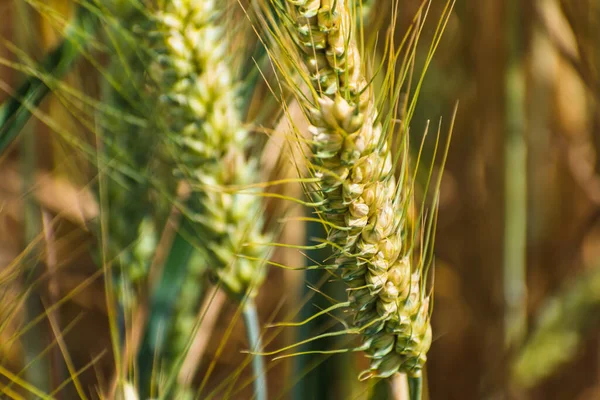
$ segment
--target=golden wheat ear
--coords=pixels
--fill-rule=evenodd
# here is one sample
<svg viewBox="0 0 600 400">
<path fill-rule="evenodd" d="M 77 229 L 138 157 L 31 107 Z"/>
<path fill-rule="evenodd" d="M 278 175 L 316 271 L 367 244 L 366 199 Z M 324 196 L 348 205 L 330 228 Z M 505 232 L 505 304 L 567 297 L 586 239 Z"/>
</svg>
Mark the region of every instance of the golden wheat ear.
<svg viewBox="0 0 600 400">
<path fill-rule="evenodd" d="M 415 377 L 420 377 L 432 339 L 429 296 L 425 296 L 423 260 L 416 253 L 415 226 L 410 220 L 410 210 L 414 208 L 413 191 L 414 178 L 408 171 L 411 166 L 408 155 L 408 126 L 417 95 L 406 110 L 400 131 L 399 148 L 393 148 L 392 136 L 396 131 L 389 115 L 379 113 L 386 107 L 385 95 L 377 97 L 378 89 L 369 75 L 365 55 L 361 54 L 355 16 L 358 6 L 352 1 L 274 1 L 262 4 L 262 26 L 272 58 L 289 90 L 301 104 L 309 121 L 312 138 L 312 156 L 309 162 L 309 173 L 319 180 L 306 194 L 320 203 L 317 213 L 324 220 L 328 234 L 323 241 L 333 247 L 332 262 L 340 279 L 347 284 L 348 308 L 353 328 L 336 333 L 361 334 L 364 343 L 358 348 L 364 350 L 370 359 L 370 367 L 360 375 L 360 379 L 387 378 L 399 372 Z M 398 109 L 397 97 L 413 62 L 416 45 L 422 24 L 416 21 L 404 65 L 397 71 L 384 71 L 382 93 L 392 93 L 392 99 L 387 102 L 388 111 Z M 397 64 L 399 51 L 391 48 L 389 67 Z M 439 34 L 443 31 L 451 7 L 447 6 L 440 23 Z M 436 33 L 431 55 L 440 40 Z M 397 72 L 401 78 L 399 84 L 392 84 Z M 396 170 L 401 170 L 399 181 L 396 176 Z M 421 13 L 426 17 L 427 7 Z"/>
</svg>

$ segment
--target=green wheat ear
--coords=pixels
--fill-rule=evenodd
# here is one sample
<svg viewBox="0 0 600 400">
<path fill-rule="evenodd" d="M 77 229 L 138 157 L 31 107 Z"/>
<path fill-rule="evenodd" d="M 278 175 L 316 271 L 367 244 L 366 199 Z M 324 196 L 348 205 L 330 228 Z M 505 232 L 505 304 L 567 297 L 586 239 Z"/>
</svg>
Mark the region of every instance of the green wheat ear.
<svg viewBox="0 0 600 400">
<path fill-rule="evenodd" d="M 157 128 L 164 134 L 163 158 L 173 172 L 172 179 L 187 182 L 191 192 L 184 211 L 186 233 L 201 254 L 207 269 L 232 298 L 244 304 L 251 347 L 260 346 L 253 300 L 266 276 L 265 258 L 268 254 L 268 234 L 264 233 L 261 190 L 249 188 L 259 178 L 258 159 L 255 155 L 247 156 L 246 152 L 251 142 L 240 116 L 240 100 L 234 74 L 230 69 L 231 55 L 228 54 L 224 18 L 219 2 L 208 0 L 159 1 L 157 6 L 148 10 L 150 17 L 148 28 L 140 32 L 152 55 L 147 85 L 150 98 L 154 99 L 153 111 L 160 124 Z M 181 301 L 177 305 L 174 327 L 169 344 L 171 353 L 178 355 L 185 351 L 184 345 L 193 329 L 192 318 L 196 311 L 193 302 Z M 203 270 L 192 265 L 181 289 L 189 300 L 198 286 L 196 282 Z M 263 376 L 258 376 L 256 385 L 258 398 L 265 398 Z M 173 361 L 172 369 L 177 369 L 177 362 Z"/>
<path fill-rule="evenodd" d="M 107 259 L 116 261 L 120 282 L 118 286 L 122 304 L 127 311 L 132 309 L 141 284 L 145 284 L 145 280 L 157 246 L 159 234 L 166 219 L 157 204 L 151 179 L 156 175 L 156 163 L 157 145 L 161 138 L 146 117 L 152 114 L 152 104 L 144 94 L 145 68 L 148 58 L 134 38 L 131 30 L 119 25 L 106 27 L 106 35 L 112 57 L 108 72 L 112 83 L 105 82 L 104 99 L 107 105 L 128 115 L 137 117 L 136 121 L 143 120 L 144 124 L 130 123 L 119 115 L 102 115 L 104 157 L 108 162 L 106 186 L 99 189 L 106 192 L 106 201 L 102 201 L 107 218 Z M 127 21 L 132 27 L 147 23 L 147 15 L 133 7 L 132 1 L 110 4 L 119 22 Z"/>
<path fill-rule="evenodd" d="M 408 216 L 413 204 L 412 178 L 408 173 L 409 165 L 406 137 L 402 137 L 399 156 L 392 156 L 391 139 L 393 128 L 389 117 L 380 117 L 373 87 L 356 38 L 355 3 L 351 1 L 271 1 L 271 7 L 264 5 L 264 27 L 273 59 L 292 92 L 302 105 L 311 125 L 313 155 L 309 165 L 312 172 L 320 182 L 307 193 L 319 204 L 318 213 L 328 228 L 328 235 L 324 242 L 332 245 L 334 252 L 332 266 L 347 285 L 348 300 L 353 328 L 344 332 L 361 334 L 363 341 L 361 348 L 370 359 L 370 367 L 360 375 L 361 379 L 389 377 L 400 371 L 414 377 L 420 377 L 432 339 L 430 320 L 430 298 L 426 293 L 424 278 L 428 269 L 427 258 L 413 253 L 416 245 L 415 235 L 421 228 L 413 226 Z M 300 79 L 309 85 L 310 93 L 305 95 Z M 404 125 L 405 130 L 414 107 L 413 103 Z M 398 182 L 395 175 L 396 166 L 402 171 Z M 388 71 L 385 79 L 386 83 L 395 71 Z M 432 233 L 430 225 L 425 235 Z"/>
<path fill-rule="evenodd" d="M 248 133 L 241 122 L 238 107 L 237 87 L 228 65 L 224 27 L 220 25 L 220 12 L 213 1 L 183 1 L 163 2 L 153 20 L 155 28 L 149 41 L 156 57 L 150 68 L 151 76 L 156 86 L 153 95 L 159 99 L 157 109 L 168 136 L 168 152 L 173 160 L 175 177 L 186 180 L 192 187 L 191 199 L 188 204 L 189 216 L 194 222 L 194 234 L 201 239 L 202 250 L 206 252 L 207 263 L 229 293 L 239 298 L 249 293 L 254 296 L 257 288 L 264 279 L 265 269 L 262 262 L 250 261 L 250 258 L 264 259 L 267 248 L 259 244 L 269 242 L 262 233 L 263 225 L 261 214 L 262 204 L 259 192 L 247 190 L 242 193 L 238 188 L 257 182 L 257 159 L 245 157 L 245 150 L 250 143 Z"/>
</svg>

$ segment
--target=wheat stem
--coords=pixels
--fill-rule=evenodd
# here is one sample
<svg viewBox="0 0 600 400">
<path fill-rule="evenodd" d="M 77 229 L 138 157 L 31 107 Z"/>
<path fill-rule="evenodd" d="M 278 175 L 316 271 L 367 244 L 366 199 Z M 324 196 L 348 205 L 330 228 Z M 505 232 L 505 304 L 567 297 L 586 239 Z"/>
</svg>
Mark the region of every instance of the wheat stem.
<svg viewBox="0 0 600 400">
<path fill-rule="evenodd" d="M 410 377 L 409 375 L 408 379 L 409 393 L 409 399 L 412 400 L 421 400 L 422 394 L 423 383 L 423 379 L 422 376 L 414 377 Z"/>
<path fill-rule="evenodd" d="M 506 24 L 508 30 L 509 46 L 505 88 L 506 98 L 506 129 L 504 149 L 505 158 L 504 165 L 505 214 L 503 262 L 505 309 L 505 346 L 514 349 L 520 346 L 526 333 L 527 323 L 526 253 L 527 237 L 527 148 L 525 130 L 525 80 L 522 56 L 522 50 L 519 46 L 523 38 L 520 19 L 521 15 L 519 1 L 512 0 L 507 2 L 508 8 Z"/>
<path fill-rule="evenodd" d="M 248 341 L 253 352 L 258 352 L 262 351 L 262 342 L 261 338 L 259 320 L 254 300 L 248 299 L 244 305 L 242 314 L 244 319 Z M 267 395 L 266 372 L 264 365 L 264 360 L 262 356 L 253 353 L 252 358 L 252 366 L 255 380 L 254 381 L 254 391 L 256 400 L 267 400 Z"/>
<path fill-rule="evenodd" d="M 217 287 L 214 287 L 211 292 L 207 293 L 198 314 L 198 318 L 201 322 L 200 330 L 198 329 L 180 370 L 178 377 L 178 382 L 181 387 L 190 387 L 196 372 L 205 352 L 223 307 L 226 303 L 227 298 L 224 292 Z"/>
<path fill-rule="evenodd" d="M 163 269 L 163 274 L 155 291 L 152 296 L 150 308 L 151 311 L 143 343 L 138 358 L 141 379 L 145 382 L 150 382 L 152 374 L 153 358 L 156 354 L 162 354 L 167 337 L 171 334 L 170 329 L 173 324 L 173 312 L 178 296 L 187 274 L 188 266 L 194 252 L 194 248 L 183 233 L 189 226 L 189 221 L 184 219 L 173 241 Z M 142 388 L 142 394 L 146 394 L 147 388 Z"/>
<path fill-rule="evenodd" d="M 19 159 L 21 168 L 23 201 L 23 238 L 24 247 L 34 242 L 41 233 L 41 210 L 30 188 L 34 186 L 37 163 L 36 129 L 35 125 L 22 126 L 22 139 L 20 143 L 20 155 Z M 44 354 L 44 349 L 51 338 L 51 334 L 45 320 L 36 327 L 23 335 L 22 344 L 24 351 L 24 360 L 26 365 L 25 376 L 28 382 L 34 385 L 39 389 L 48 392 L 52 386 L 50 357 Z M 25 314 L 29 320 L 44 314 L 41 287 L 35 283 L 43 276 L 43 265 L 38 261 L 44 252 L 41 246 L 37 245 L 24 252 L 22 284 L 26 287 L 32 286 L 30 292 L 25 301 Z M 19 22 L 29 21 L 31 16 L 25 4 L 17 2 L 16 7 Z M 21 36 L 19 46 L 26 48 L 35 40 L 30 34 L 25 37 Z"/>
</svg>

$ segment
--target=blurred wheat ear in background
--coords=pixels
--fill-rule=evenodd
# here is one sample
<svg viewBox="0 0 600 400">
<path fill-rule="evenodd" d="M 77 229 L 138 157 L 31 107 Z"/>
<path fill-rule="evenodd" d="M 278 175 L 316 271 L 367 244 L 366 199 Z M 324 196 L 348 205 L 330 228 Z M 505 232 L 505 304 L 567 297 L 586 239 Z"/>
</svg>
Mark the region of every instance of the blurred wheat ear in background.
<svg viewBox="0 0 600 400">
<path fill-rule="evenodd" d="M 600 397 L 598 368 L 600 217 L 599 48 L 600 4 L 598 0 L 451 1 L 391 0 L 0 0 L 0 399 L 484 399 L 488 398 L 593 399 Z"/>
</svg>

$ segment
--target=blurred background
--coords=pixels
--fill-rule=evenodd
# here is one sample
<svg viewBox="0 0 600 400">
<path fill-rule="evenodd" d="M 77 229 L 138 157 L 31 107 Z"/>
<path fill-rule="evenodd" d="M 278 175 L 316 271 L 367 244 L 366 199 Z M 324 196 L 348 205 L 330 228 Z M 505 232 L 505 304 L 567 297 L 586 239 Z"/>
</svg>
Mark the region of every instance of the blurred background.
<svg viewBox="0 0 600 400">
<path fill-rule="evenodd" d="M 459 105 L 442 185 L 436 239 L 433 324 L 434 338 L 426 370 L 427 394 L 431 399 L 600 399 L 600 0 L 457 0 L 424 82 L 411 128 L 416 147 L 429 119 L 434 127 L 442 117 L 442 144 L 446 139 L 454 107 Z M 0 384 L 10 379 L 7 371 L 20 372 L 27 355 L 44 353 L 55 370 L 82 369 L 80 379 L 87 394 L 98 399 L 97 388 L 106 385 L 114 366 L 104 291 L 105 287 L 90 251 L 95 238 L 89 226 L 101 211 L 93 197 L 94 173 L 89 157 L 70 138 L 93 147 L 96 139 L 57 95 L 49 95 L 10 147 L 0 157 Z M 360 354 L 323 356 L 306 356 L 269 363 L 269 386 L 274 398 L 317 399 L 347 399 L 365 396 L 355 376 L 365 363 Z M 56 27 L 24 0 L 0 0 L 0 100 L 6 101 L 24 79 L 24 71 L 11 64 L 35 65 L 62 39 Z M 300 320 L 326 304 L 307 285 L 321 286 L 327 279 L 321 271 L 299 272 L 273 268 L 257 300 L 262 321 Z M 247 347 L 236 304 L 223 303 L 198 371 L 198 383 L 210 369 L 209 387 L 215 389 L 245 360 Z M 22 306 L 46 314 L 29 329 L 20 307 L 12 307 L 27 287 L 19 283 L 20 266 L 39 262 L 43 271 Z M 92 98 L 98 97 L 97 71 L 92 60 L 81 60 L 63 81 Z M 277 348 L 323 331 L 326 319 L 295 330 L 274 330 L 268 347 Z M 320 228 L 291 221 L 284 228 L 279 242 L 302 244 Z M 21 346 L 21 336 L 42 330 L 61 340 L 49 350 Z M 446 2 L 432 0 L 420 42 L 430 43 Z M 413 0 L 401 0 L 397 31 L 399 41 L 422 3 Z M 273 262 L 302 267 L 307 259 L 299 250 L 282 248 L 275 251 Z M 245 369 L 233 384 L 234 391 L 217 393 L 216 398 L 251 398 L 250 387 L 243 387 L 249 373 Z M 73 1 L 48 0 L 47 7 L 62 16 L 72 15 Z M 390 1 L 375 1 L 374 14 L 386 28 Z M 26 250 L 34 242 L 44 247 L 44 256 L 31 261 Z M 56 398 L 78 398 L 70 383 L 59 391 Z M 417 70 L 423 66 L 429 46 L 422 45 L 417 58 Z M 343 288 L 327 283 L 327 293 L 343 297 Z M 431 158 L 434 136 L 426 140 L 424 159 Z M 336 348 L 338 341 L 319 341 L 313 348 Z M 301 215 L 304 209 L 297 206 L 290 215 Z"/>
</svg>

